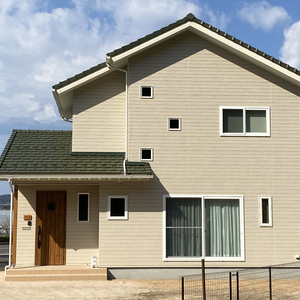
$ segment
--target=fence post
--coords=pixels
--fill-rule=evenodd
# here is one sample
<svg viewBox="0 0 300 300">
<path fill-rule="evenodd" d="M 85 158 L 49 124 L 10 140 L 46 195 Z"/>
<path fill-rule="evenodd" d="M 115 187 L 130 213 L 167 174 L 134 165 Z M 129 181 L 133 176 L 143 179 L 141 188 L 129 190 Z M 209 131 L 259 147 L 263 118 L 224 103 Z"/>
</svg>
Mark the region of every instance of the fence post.
<svg viewBox="0 0 300 300">
<path fill-rule="evenodd" d="M 239 300 L 239 274 L 240 273 L 236 272 L 236 276 L 237 286 L 237 300 Z"/>
<path fill-rule="evenodd" d="M 272 269 L 273 268 L 269 267 L 269 286 L 270 300 L 272 300 L 272 273 L 271 275 L 272 271 Z"/>
<path fill-rule="evenodd" d="M 230 296 L 230 300 L 232 300 L 232 274 L 233 273 L 229 272 L 229 288 Z"/>
<path fill-rule="evenodd" d="M 182 295 L 181 299 L 184 300 L 184 276 L 182 276 L 181 279 L 181 295 Z"/>
<path fill-rule="evenodd" d="M 203 296 L 203 300 L 206 300 L 206 294 L 205 279 L 205 263 L 204 259 L 201 260 L 202 266 L 202 284 Z"/>
</svg>

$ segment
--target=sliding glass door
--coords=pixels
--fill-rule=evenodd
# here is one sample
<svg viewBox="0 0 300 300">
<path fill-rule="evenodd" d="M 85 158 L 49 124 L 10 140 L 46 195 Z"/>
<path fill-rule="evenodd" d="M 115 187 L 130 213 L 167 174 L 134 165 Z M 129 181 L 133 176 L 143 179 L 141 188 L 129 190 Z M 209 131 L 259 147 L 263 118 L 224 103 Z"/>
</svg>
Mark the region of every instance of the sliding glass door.
<svg viewBox="0 0 300 300">
<path fill-rule="evenodd" d="M 178 259 L 183 258 L 187 259 L 189 258 L 194 259 L 198 257 L 215 258 L 242 258 L 242 242 L 241 238 L 242 232 L 241 220 L 242 216 L 242 196 L 230 197 L 213 197 L 209 196 L 193 197 L 169 197 L 165 196 L 165 245 L 166 243 L 165 256 L 166 259 L 171 258 Z"/>
</svg>

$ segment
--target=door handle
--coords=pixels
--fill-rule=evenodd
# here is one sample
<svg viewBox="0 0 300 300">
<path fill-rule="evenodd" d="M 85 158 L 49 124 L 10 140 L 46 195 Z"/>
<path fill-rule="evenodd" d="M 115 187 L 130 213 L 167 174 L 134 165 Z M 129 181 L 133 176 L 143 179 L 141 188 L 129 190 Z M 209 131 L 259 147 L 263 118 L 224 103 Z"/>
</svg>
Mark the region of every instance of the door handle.
<svg viewBox="0 0 300 300">
<path fill-rule="evenodd" d="M 38 249 L 40 249 L 41 245 L 41 226 L 38 226 Z"/>
</svg>

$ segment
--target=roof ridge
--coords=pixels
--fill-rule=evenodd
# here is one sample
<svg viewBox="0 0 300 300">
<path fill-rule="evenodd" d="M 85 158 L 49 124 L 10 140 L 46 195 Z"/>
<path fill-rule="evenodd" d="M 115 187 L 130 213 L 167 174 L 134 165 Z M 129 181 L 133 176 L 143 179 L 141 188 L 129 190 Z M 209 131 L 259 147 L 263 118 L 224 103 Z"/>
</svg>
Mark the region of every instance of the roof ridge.
<svg viewBox="0 0 300 300">
<path fill-rule="evenodd" d="M 194 22 L 231 41 L 236 44 L 240 45 L 241 47 L 246 48 L 250 51 L 255 53 L 276 64 L 300 76 L 300 70 L 287 64 L 280 60 L 275 58 L 256 48 L 242 41 L 212 25 L 203 21 L 203 20 L 196 18 L 191 12 L 183 18 L 141 38 L 135 41 L 116 49 L 111 52 L 107 53 L 107 56 L 113 57 L 137 46 L 175 28 L 185 23 L 190 22 Z M 57 84 L 52 86 L 53 89 L 58 89 L 78 80 L 99 70 L 106 67 L 106 63 L 104 62 L 100 64 L 73 76 Z"/>
<path fill-rule="evenodd" d="M 17 135 L 17 131 L 13 130 L 11 135 L 7 142 L 6 146 L 5 146 L 3 151 L 0 157 L 0 168 L 3 163 L 8 152 L 14 140 L 16 135 Z"/>
</svg>

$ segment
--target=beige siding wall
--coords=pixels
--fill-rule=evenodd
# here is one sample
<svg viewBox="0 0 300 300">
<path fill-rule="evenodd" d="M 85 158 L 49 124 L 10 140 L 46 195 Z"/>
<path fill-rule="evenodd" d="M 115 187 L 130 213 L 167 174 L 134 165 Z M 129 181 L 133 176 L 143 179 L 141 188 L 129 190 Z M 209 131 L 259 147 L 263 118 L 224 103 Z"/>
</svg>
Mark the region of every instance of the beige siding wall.
<svg viewBox="0 0 300 300">
<path fill-rule="evenodd" d="M 35 212 L 36 206 L 36 192 L 31 188 L 23 188 L 19 185 L 18 198 L 18 209 L 17 232 L 17 240 L 16 265 L 34 265 L 35 259 L 35 240 L 36 218 Z M 28 226 L 28 221 L 24 221 L 24 215 L 32 215 L 32 226 Z"/>
<path fill-rule="evenodd" d="M 125 111 L 126 105 L 125 80 L 125 73 L 116 71 L 103 78 L 97 80 L 79 89 L 74 92 L 73 119 L 73 128 L 72 151 L 77 152 L 125 152 L 125 131 L 126 115 Z"/>
<path fill-rule="evenodd" d="M 100 253 L 103 263 L 125 265 L 169 267 L 198 266 L 198 263 L 184 262 L 162 262 L 162 240 L 162 204 L 163 194 L 244 195 L 245 263 L 212 263 L 212 265 L 237 266 L 262 265 L 293 261 L 300 250 L 299 229 L 299 161 L 299 92 L 297 88 L 245 61 L 191 34 L 181 35 L 129 60 L 129 161 L 138 161 L 140 147 L 150 147 L 154 149 L 154 160 L 151 164 L 154 174 L 160 179 L 151 181 L 135 193 L 128 193 L 130 200 L 130 220 L 120 222 L 105 221 L 104 212 L 100 219 L 102 225 L 108 224 L 100 229 Z M 219 106 L 249 106 L 269 106 L 271 111 L 271 137 L 219 137 Z M 263 228 L 259 227 L 259 196 L 272 196 L 273 204 L 273 228 Z M 169 117 L 182 118 L 182 131 L 167 131 L 167 121 Z M 140 99 L 139 93 L 141 85 L 154 86 L 154 99 Z M 110 247 L 108 232 L 119 232 L 123 234 L 114 240 L 116 250 L 106 253 Z M 106 195 L 102 197 L 103 187 L 101 193 L 102 206 Z M 134 234 L 141 235 L 141 241 Z"/>
<path fill-rule="evenodd" d="M 75 223 L 77 192 L 96 192 L 96 187 L 66 187 L 68 195 L 67 263 L 84 262 L 96 251 L 95 235 L 99 236 L 99 266 L 111 267 L 198 267 L 200 262 L 163 262 L 163 195 L 170 194 L 201 195 L 244 195 L 245 262 L 214 262 L 207 264 L 213 266 L 258 266 L 295 261 L 295 254 L 300 254 L 299 224 L 300 206 L 299 188 L 300 184 L 299 173 L 300 124 L 299 119 L 299 91 L 295 87 L 247 62 L 189 33 L 177 37 L 129 60 L 129 161 L 139 161 L 139 153 L 141 146 L 154 148 L 154 161 L 150 163 L 155 177 L 148 182 L 130 181 L 121 183 L 106 181 L 100 182 L 100 210 L 93 211 L 95 221 L 87 226 Z M 115 72 L 75 93 L 73 151 L 124 151 L 125 119 L 124 73 Z M 269 106 L 271 113 L 271 137 L 219 137 L 219 106 Z M 23 210 L 28 215 L 35 209 L 35 188 L 20 187 L 20 211 L 18 222 L 18 245 L 25 245 L 17 254 L 17 263 L 32 261 L 32 245 L 28 241 L 34 241 L 34 232 L 21 231 Z M 129 220 L 107 220 L 108 195 L 128 195 L 129 207 Z M 259 226 L 259 196 L 271 196 L 273 203 L 273 228 L 263 228 Z M 140 85 L 154 86 L 154 99 L 140 99 Z M 182 131 L 168 131 L 168 117 L 182 118 Z M 85 242 L 90 246 L 86 247 L 77 239 L 79 232 L 91 237 Z M 101 98 L 103 89 L 108 91 L 105 99 Z M 115 85 L 120 92 L 111 95 Z M 118 118 L 120 122 L 111 122 L 112 117 Z M 119 126 L 117 130 L 112 130 L 112 125 Z M 29 198 L 29 205 L 24 201 L 24 197 Z M 96 216 L 99 212 L 99 226 Z"/>
<path fill-rule="evenodd" d="M 153 181 L 137 182 L 109 183 L 101 183 L 100 188 L 100 224 L 99 237 L 100 241 L 99 246 L 99 265 L 106 267 L 142 267 L 163 266 L 162 259 L 162 243 L 163 239 L 162 222 L 162 205 L 161 196 L 164 192 L 162 189 L 154 191 L 154 188 L 159 188 Z M 128 195 L 128 205 L 129 211 L 128 220 L 108 220 L 108 195 Z"/>
<path fill-rule="evenodd" d="M 17 244 L 17 266 L 28 265 L 34 265 L 35 255 L 35 242 L 36 220 L 36 215 L 35 211 L 36 205 L 36 190 L 61 190 L 67 192 L 67 211 L 66 234 L 66 264 L 90 264 L 91 260 L 91 256 L 98 255 L 99 205 L 99 190 L 98 186 L 79 185 L 37 186 L 25 186 L 19 185 L 18 227 Z M 90 221 L 87 223 L 77 222 L 77 198 L 78 193 L 90 193 Z M 23 228 L 30 228 L 23 219 L 23 215 L 32 215 L 33 219 L 31 229 L 27 230 Z"/>
</svg>

